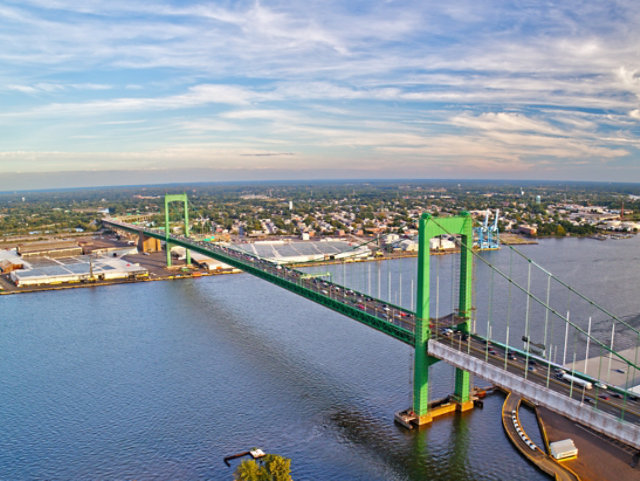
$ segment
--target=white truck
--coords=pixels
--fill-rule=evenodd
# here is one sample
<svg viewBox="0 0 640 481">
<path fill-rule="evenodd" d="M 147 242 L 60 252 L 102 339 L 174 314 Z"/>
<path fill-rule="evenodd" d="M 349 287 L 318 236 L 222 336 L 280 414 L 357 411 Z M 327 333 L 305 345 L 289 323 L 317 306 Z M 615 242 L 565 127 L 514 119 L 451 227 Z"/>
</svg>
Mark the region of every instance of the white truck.
<svg viewBox="0 0 640 481">
<path fill-rule="evenodd" d="M 557 376 L 561 379 L 569 383 L 573 383 L 574 385 L 578 385 L 588 390 L 592 389 L 593 387 L 592 383 L 580 378 L 567 373 L 564 373 Z"/>
</svg>

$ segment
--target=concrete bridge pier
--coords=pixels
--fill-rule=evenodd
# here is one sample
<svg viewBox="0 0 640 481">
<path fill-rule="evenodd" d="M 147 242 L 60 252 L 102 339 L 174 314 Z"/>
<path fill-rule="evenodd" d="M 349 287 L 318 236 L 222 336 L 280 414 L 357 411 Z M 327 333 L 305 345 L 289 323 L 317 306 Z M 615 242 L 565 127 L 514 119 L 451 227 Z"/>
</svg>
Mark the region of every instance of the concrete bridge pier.
<svg viewBox="0 0 640 481">
<path fill-rule="evenodd" d="M 162 250 L 161 240 L 152 237 L 144 236 L 143 232 L 139 232 L 138 237 L 137 247 L 140 252 L 157 252 Z"/>
</svg>

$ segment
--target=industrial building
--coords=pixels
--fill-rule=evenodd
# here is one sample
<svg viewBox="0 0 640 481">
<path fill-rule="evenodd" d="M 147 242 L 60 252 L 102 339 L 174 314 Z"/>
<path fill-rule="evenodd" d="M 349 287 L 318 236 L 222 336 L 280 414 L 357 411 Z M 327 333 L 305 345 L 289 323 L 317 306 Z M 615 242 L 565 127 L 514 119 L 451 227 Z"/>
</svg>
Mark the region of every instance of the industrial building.
<svg viewBox="0 0 640 481">
<path fill-rule="evenodd" d="M 455 250 L 458 246 L 452 236 L 438 236 L 429 240 L 430 250 L 438 252 Z M 396 244 L 402 251 L 418 253 L 418 241 L 414 239 L 404 239 Z"/>
<path fill-rule="evenodd" d="M 54 257 L 61 257 L 78 255 L 83 253 L 83 249 L 79 246 L 77 241 L 73 240 L 56 240 L 54 241 L 50 241 L 30 242 L 32 243 L 18 245 L 17 249 L 17 253 L 23 258 L 43 256 Z"/>
<path fill-rule="evenodd" d="M 290 240 L 268 241 L 259 241 L 252 243 L 233 244 L 233 248 L 267 260 L 281 264 L 292 263 L 299 263 L 326 260 L 362 259 L 371 256 L 371 250 L 366 246 L 359 245 L 345 240 L 332 240 L 308 241 L 294 241 Z"/>
<path fill-rule="evenodd" d="M 22 259 L 22 268 L 8 270 L 10 279 L 17 287 L 43 285 L 123 279 L 135 279 L 144 277 L 148 275 L 148 270 L 136 264 L 132 264 L 118 257 L 113 257 L 90 255 L 75 255 L 77 256 L 57 257 L 42 256 L 38 257 L 30 257 L 28 261 Z M 11 251 L 0 251 L 0 259 L 11 259 Z M 9 262 L 15 263 L 15 259 Z"/>
<path fill-rule="evenodd" d="M 549 447 L 551 455 L 558 461 L 571 459 L 575 459 L 578 454 L 578 450 L 575 445 L 572 439 L 566 439 L 550 443 Z"/>
<path fill-rule="evenodd" d="M 208 256 L 192 251 L 190 254 L 191 260 L 196 264 L 206 269 L 210 272 L 218 272 L 222 271 L 227 272 L 240 272 L 239 270 Z M 179 246 L 173 246 L 171 249 L 172 256 L 176 257 L 180 260 L 186 260 L 186 248 Z"/>
<path fill-rule="evenodd" d="M 22 258 L 18 255 L 16 249 L 10 250 L 0 250 L 0 273 L 8 273 L 14 270 L 18 269 L 22 269 L 24 266 L 24 262 Z"/>
</svg>

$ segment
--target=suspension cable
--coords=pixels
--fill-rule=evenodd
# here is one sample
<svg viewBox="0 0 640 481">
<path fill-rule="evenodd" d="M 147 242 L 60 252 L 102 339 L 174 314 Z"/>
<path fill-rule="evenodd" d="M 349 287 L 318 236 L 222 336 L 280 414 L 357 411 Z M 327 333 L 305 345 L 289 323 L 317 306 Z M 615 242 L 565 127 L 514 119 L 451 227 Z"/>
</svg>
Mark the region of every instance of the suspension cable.
<svg viewBox="0 0 640 481">
<path fill-rule="evenodd" d="M 640 335 L 640 331 L 617 316 L 584 295 L 560 279 L 552 273 L 540 265 L 513 246 L 509 245 L 507 247 L 518 255 L 522 257 L 539 269 L 548 275 L 557 282 L 582 299 L 586 301 L 591 305 L 613 319 L 623 324 L 624 326 Z"/>
<path fill-rule="evenodd" d="M 614 355 L 628 365 L 632 366 L 636 369 L 640 369 L 636 364 L 630 361 L 620 354 L 612 350 L 598 339 L 591 336 L 580 327 L 561 314 L 555 309 L 548 305 L 542 300 L 524 288 L 491 263 L 476 253 L 461 240 L 454 236 L 455 242 L 461 246 L 462 248 L 470 250 L 472 254 L 490 268 L 496 272 L 510 283 L 539 304 L 550 311 L 561 319 L 565 320 L 570 325 L 575 329 L 584 335 L 589 337 L 602 348 Z M 436 224 L 441 229 L 448 234 L 453 235 L 432 217 L 429 219 Z M 590 303 L 597 306 L 592 300 Z"/>
</svg>

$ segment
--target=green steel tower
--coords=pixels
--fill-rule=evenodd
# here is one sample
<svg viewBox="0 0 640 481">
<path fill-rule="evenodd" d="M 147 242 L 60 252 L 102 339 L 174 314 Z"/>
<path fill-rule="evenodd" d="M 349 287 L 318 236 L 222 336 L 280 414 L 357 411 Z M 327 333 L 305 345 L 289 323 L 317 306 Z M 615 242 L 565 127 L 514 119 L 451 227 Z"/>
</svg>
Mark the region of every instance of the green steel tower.
<svg viewBox="0 0 640 481">
<path fill-rule="evenodd" d="M 439 218 L 434 218 L 428 214 L 423 214 L 420 220 L 419 231 L 418 280 L 415 341 L 413 410 L 417 417 L 418 425 L 429 423 L 432 419 L 428 404 L 429 368 L 438 360 L 428 355 L 428 342 L 431 336 L 430 317 L 430 239 L 439 235 L 454 234 L 461 236 L 461 249 L 459 301 L 458 316 L 460 321 L 458 327 L 462 332 L 469 333 L 470 325 L 473 254 L 471 250 L 473 239 L 472 218 L 468 212 L 463 212 L 460 216 Z M 458 410 L 464 411 L 472 408 L 469 373 L 456 368 L 454 396 Z"/>
<path fill-rule="evenodd" d="M 173 194 L 175 195 L 167 194 L 165 196 L 165 241 L 167 260 L 167 266 L 171 267 L 171 245 L 169 241 L 170 230 L 169 215 L 169 204 L 172 202 L 184 202 L 184 236 L 189 237 L 188 201 L 186 192 L 182 194 Z M 186 259 L 187 265 L 191 265 L 190 251 L 187 248 L 186 253 Z"/>
</svg>

